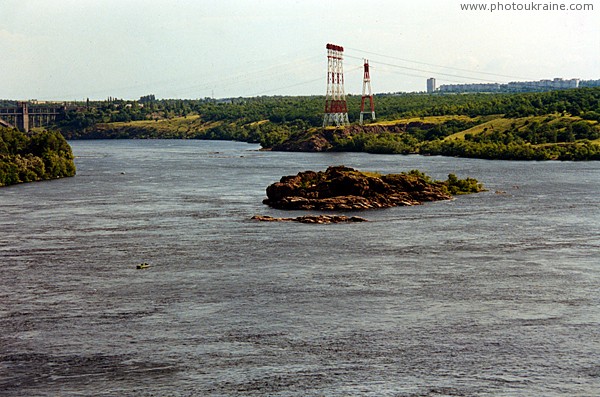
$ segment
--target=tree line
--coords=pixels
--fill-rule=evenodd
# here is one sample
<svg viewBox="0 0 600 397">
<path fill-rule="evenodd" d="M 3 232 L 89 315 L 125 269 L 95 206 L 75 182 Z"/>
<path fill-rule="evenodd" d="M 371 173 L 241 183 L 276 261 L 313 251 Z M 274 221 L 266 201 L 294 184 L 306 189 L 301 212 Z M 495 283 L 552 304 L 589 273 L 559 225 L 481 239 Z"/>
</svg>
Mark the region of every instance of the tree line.
<svg viewBox="0 0 600 397">
<path fill-rule="evenodd" d="M 268 96 L 249 98 L 233 98 L 218 100 L 209 98 L 180 100 L 176 99 L 148 100 L 146 95 L 144 102 L 113 99 L 106 101 L 90 102 L 76 110 L 67 111 L 59 125 L 63 129 L 84 129 L 98 123 L 125 122 L 140 120 L 155 120 L 186 116 L 194 114 L 199 115 L 206 121 L 227 121 L 242 125 L 263 120 L 285 125 L 290 122 L 310 127 L 318 127 L 322 124 L 324 107 L 324 96 Z M 456 115 L 477 116 L 501 114 L 511 118 L 551 114 L 568 114 L 590 120 L 600 121 L 600 87 L 533 93 L 502 93 L 492 94 L 480 93 L 433 95 L 412 93 L 402 94 L 380 94 L 375 96 L 376 111 L 378 120 L 391 120 L 410 117 Z M 357 122 L 360 110 L 361 96 L 347 95 L 349 117 L 351 122 Z"/>
</svg>

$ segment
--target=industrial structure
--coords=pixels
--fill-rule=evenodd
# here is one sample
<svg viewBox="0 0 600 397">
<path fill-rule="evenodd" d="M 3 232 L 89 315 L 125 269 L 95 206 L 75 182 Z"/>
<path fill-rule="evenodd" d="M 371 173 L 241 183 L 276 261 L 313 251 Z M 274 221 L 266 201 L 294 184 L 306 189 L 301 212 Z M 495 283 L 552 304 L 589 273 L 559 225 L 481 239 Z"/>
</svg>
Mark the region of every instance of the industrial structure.
<svg viewBox="0 0 600 397">
<path fill-rule="evenodd" d="M 327 71 L 327 87 L 325 105 L 325 112 L 323 122 L 323 127 L 328 126 L 341 126 L 349 124 L 346 100 L 344 86 L 343 57 L 343 47 L 333 44 L 326 44 L 328 64 Z"/>
<path fill-rule="evenodd" d="M 371 120 L 375 120 L 375 102 L 373 102 L 373 91 L 371 88 L 371 75 L 369 71 L 369 61 L 365 58 L 364 65 L 363 90 L 363 94 L 360 103 L 360 126 L 363 122 L 363 115 L 371 113 Z M 371 110 L 370 112 L 365 112 L 365 99 L 369 98 L 369 106 Z M 367 96 L 367 88 L 370 90 Z"/>
<path fill-rule="evenodd" d="M 360 116 L 360 125 L 364 124 L 363 123 L 363 114 L 370 114 L 373 121 L 375 120 L 375 113 L 373 95 L 371 85 L 369 66 L 368 60 L 364 58 L 364 73 L 362 95 L 361 101 Z M 370 108 L 370 112 L 365 110 L 365 101 L 368 97 Z M 368 95 L 367 92 L 367 87 L 368 89 Z"/>
<path fill-rule="evenodd" d="M 46 106 L 30 107 L 28 102 L 23 101 L 17 103 L 17 107 L 0 108 L 0 126 L 15 128 L 23 132 L 29 132 L 31 128 L 46 126 L 55 122 L 63 117 L 66 111 L 66 106 L 56 107 L 52 106 L 50 107 Z"/>
</svg>

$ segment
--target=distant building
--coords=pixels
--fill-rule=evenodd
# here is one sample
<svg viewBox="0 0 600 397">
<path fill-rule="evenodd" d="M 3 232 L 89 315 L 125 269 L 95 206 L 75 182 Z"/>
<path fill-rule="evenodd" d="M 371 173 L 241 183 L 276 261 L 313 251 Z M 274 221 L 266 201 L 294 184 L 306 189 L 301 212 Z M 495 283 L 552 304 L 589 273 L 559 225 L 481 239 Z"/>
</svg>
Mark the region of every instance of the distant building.
<svg viewBox="0 0 600 397">
<path fill-rule="evenodd" d="M 579 86 L 582 87 L 600 87 L 600 79 L 596 80 L 581 80 Z"/>
<path fill-rule="evenodd" d="M 498 92 L 503 91 L 503 86 L 507 86 L 502 84 L 494 83 L 476 83 L 472 84 L 461 84 L 441 85 L 438 91 L 443 92 L 455 93 L 460 92 Z"/>
<path fill-rule="evenodd" d="M 545 80 L 525 82 L 510 82 L 507 84 L 510 91 L 517 91 L 540 90 L 565 89 L 575 88 L 579 88 L 579 79 L 573 79 L 567 80 L 560 78 L 556 78 L 552 80 Z"/>
<path fill-rule="evenodd" d="M 427 93 L 434 93 L 436 90 L 436 81 L 434 77 L 427 79 Z"/>
<path fill-rule="evenodd" d="M 526 81 L 514 82 L 510 82 L 506 84 L 489 83 L 456 84 L 446 85 L 442 85 L 439 87 L 439 91 L 445 93 L 472 92 L 533 92 L 577 88 L 580 86 L 580 79 L 568 79 L 556 78 L 552 80 Z"/>
</svg>

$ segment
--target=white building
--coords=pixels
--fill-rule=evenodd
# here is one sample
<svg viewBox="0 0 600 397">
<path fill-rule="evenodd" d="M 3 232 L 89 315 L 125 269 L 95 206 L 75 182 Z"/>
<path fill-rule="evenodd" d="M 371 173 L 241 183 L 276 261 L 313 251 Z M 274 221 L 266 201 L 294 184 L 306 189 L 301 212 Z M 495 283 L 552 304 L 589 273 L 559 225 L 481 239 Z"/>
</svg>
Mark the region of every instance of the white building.
<svg viewBox="0 0 600 397">
<path fill-rule="evenodd" d="M 427 79 L 427 93 L 432 93 L 436 91 L 436 81 L 434 77 Z"/>
<path fill-rule="evenodd" d="M 442 85 L 438 88 L 440 92 L 508 92 L 543 91 L 559 89 L 564 89 L 579 88 L 580 79 L 569 79 L 555 78 L 552 80 L 526 81 L 510 82 L 506 84 L 490 83 L 475 83 Z M 429 79 L 428 81 L 428 89 L 429 87 Z"/>
</svg>

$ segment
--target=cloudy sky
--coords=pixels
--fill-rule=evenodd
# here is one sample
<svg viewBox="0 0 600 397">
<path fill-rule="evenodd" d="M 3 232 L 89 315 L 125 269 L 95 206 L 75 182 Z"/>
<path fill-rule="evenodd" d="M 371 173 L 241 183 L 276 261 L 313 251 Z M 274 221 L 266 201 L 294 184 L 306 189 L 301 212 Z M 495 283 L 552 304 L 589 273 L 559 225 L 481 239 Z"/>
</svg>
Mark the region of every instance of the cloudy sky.
<svg viewBox="0 0 600 397">
<path fill-rule="evenodd" d="M 371 64 L 372 85 L 374 92 L 424 91 L 426 77 L 436 77 L 438 85 L 463 82 L 500 82 L 562 78 L 600 79 L 600 0 L 583 0 L 595 7 L 590 11 L 462 11 L 460 5 L 463 0 L 182 0 L 0 0 L 0 98 L 53 100 L 104 99 L 109 96 L 132 99 L 151 93 L 161 98 L 187 98 L 326 94 L 326 43 L 334 43 L 345 47 L 346 93 L 360 93 L 362 86 L 362 58 L 368 58 Z"/>
</svg>

